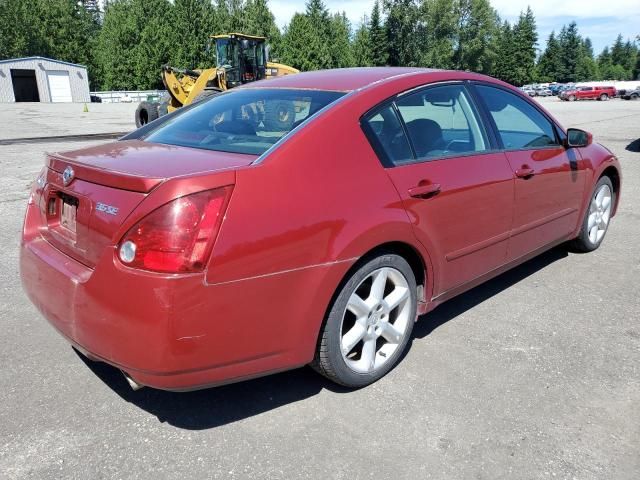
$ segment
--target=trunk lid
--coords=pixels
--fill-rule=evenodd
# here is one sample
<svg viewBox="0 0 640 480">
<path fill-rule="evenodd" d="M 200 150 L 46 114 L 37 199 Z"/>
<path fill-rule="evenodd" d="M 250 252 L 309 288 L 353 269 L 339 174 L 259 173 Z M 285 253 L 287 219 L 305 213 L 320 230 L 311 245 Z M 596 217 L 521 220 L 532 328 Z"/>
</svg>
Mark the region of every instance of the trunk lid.
<svg viewBox="0 0 640 480">
<path fill-rule="evenodd" d="M 46 185 L 40 200 L 40 209 L 43 228 L 41 232 L 47 241 L 66 254 L 92 268 L 107 248 L 115 245 L 119 240 L 115 236 L 125 220 L 153 189 L 168 179 L 190 175 L 204 174 L 250 165 L 258 156 L 228 153 L 156 144 L 135 140 L 112 143 L 75 151 L 47 155 Z M 73 179 L 65 181 L 64 172 L 73 170 Z"/>
</svg>

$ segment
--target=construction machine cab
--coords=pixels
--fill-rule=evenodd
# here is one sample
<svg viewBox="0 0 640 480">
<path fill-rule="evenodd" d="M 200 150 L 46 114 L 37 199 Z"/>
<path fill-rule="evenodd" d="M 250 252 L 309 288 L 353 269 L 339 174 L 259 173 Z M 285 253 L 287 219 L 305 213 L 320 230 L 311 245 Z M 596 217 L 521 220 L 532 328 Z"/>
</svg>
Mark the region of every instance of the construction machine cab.
<svg viewBox="0 0 640 480">
<path fill-rule="evenodd" d="M 215 42 L 216 68 L 225 70 L 226 88 L 231 88 L 246 83 L 264 79 L 267 72 L 266 45 L 266 39 L 262 37 L 247 35 L 239 33 L 224 34 L 210 37 Z"/>
<path fill-rule="evenodd" d="M 268 61 L 267 54 L 266 38 L 238 33 L 211 36 L 207 48 L 208 58 L 212 59 L 215 54 L 216 63 L 209 68 L 199 69 L 176 68 L 169 65 L 162 65 L 162 80 L 166 89 L 166 94 L 160 102 L 143 101 L 139 104 L 135 114 L 136 127 L 139 127 L 179 108 L 243 84 L 268 78 L 299 73 L 297 69 L 290 66 Z"/>
</svg>

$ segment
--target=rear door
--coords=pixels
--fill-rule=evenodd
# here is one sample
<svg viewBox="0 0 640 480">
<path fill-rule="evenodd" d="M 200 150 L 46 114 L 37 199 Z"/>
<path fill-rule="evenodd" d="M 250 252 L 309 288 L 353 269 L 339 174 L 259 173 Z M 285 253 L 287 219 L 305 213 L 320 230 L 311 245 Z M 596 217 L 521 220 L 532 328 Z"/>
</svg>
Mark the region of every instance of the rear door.
<svg viewBox="0 0 640 480">
<path fill-rule="evenodd" d="M 560 239 L 566 238 L 577 226 L 580 205 L 585 183 L 585 173 L 580 167 L 581 160 L 575 149 L 565 149 L 554 125 L 531 101 L 503 88 L 479 83 L 476 88 L 481 102 L 486 109 L 515 176 L 515 209 L 508 258 L 513 260 Z"/>
<path fill-rule="evenodd" d="M 417 237 L 427 250 L 434 265 L 435 284 L 434 297 L 473 279 L 503 264 L 506 258 L 508 238 L 513 212 L 513 175 L 504 154 L 493 150 L 491 141 L 482 125 L 466 88 L 461 83 L 432 86 L 410 92 L 381 107 L 365 118 L 364 125 L 387 166 L 387 172 L 398 190 Z"/>
</svg>

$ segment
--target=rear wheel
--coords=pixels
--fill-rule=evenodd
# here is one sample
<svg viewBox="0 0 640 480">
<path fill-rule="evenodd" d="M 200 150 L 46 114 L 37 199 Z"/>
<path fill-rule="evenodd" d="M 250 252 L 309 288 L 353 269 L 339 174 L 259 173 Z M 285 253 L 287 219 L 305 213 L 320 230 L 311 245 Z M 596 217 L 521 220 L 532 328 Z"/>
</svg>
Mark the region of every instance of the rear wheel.
<svg viewBox="0 0 640 480">
<path fill-rule="evenodd" d="M 332 305 L 323 328 L 312 367 L 317 371 L 336 383 L 349 387 L 361 387 L 375 382 L 391 370 L 399 361 L 409 342 L 416 316 L 417 301 L 415 277 L 411 268 L 404 258 L 394 254 L 386 254 L 373 259 L 356 270 L 342 288 Z"/>
<path fill-rule="evenodd" d="M 603 93 L 604 94 L 601 94 L 599 98 L 601 101 L 605 101 L 609 99 L 608 95 Z"/>
<path fill-rule="evenodd" d="M 584 252 L 592 251 L 598 248 L 602 242 L 607 231 L 613 207 L 615 203 L 615 195 L 610 177 L 603 176 L 598 181 L 591 197 L 590 203 L 585 215 L 579 235 L 571 244 L 576 250 Z"/>
<path fill-rule="evenodd" d="M 138 106 L 135 113 L 135 122 L 137 127 L 139 128 L 153 121 L 159 117 L 158 110 L 158 104 L 146 101 L 142 101 Z"/>
</svg>

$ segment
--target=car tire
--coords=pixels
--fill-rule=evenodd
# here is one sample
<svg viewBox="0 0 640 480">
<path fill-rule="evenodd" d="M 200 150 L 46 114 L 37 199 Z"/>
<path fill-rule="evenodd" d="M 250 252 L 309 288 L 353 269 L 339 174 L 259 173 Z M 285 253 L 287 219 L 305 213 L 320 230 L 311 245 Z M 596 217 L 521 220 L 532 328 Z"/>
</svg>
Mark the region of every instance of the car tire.
<svg viewBox="0 0 640 480">
<path fill-rule="evenodd" d="M 632 100 L 636 100 L 640 97 L 639 96 L 638 94 L 634 94 L 630 95 L 629 99 Z"/>
<path fill-rule="evenodd" d="M 267 102 L 264 109 L 264 115 L 263 122 L 266 129 L 276 131 L 289 131 L 294 124 L 296 115 L 294 102 L 286 100 L 279 100 L 281 101 Z"/>
<path fill-rule="evenodd" d="M 340 287 L 331 305 L 321 331 L 312 368 L 335 383 L 352 388 L 364 387 L 378 380 L 388 373 L 402 358 L 409 342 L 416 317 L 417 302 L 416 281 L 412 269 L 404 258 L 395 254 L 384 254 L 368 261 L 355 270 Z"/>
<path fill-rule="evenodd" d="M 572 102 L 576 100 L 576 96 L 574 95 L 569 95 L 567 99 Z"/>
<path fill-rule="evenodd" d="M 607 101 L 609 98 L 607 94 L 601 94 L 599 98 L 600 101 Z"/>
<path fill-rule="evenodd" d="M 155 120 L 159 117 L 158 110 L 158 104 L 146 101 L 142 101 L 138 106 L 135 113 L 135 119 L 136 127 L 139 128 Z"/>
<path fill-rule="evenodd" d="M 222 92 L 220 91 L 222 90 L 210 88 L 212 89 L 205 89 L 200 92 L 196 95 L 191 103 L 194 104 L 210 97 L 218 94 Z"/>
<path fill-rule="evenodd" d="M 581 252 L 589 252 L 597 249 L 601 244 L 607 232 L 616 198 L 615 193 L 611 179 L 607 176 L 603 176 L 598 181 L 592 192 L 585 214 L 578 237 L 571 242 L 570 246 L 575 250 Z"/>
</svg>

